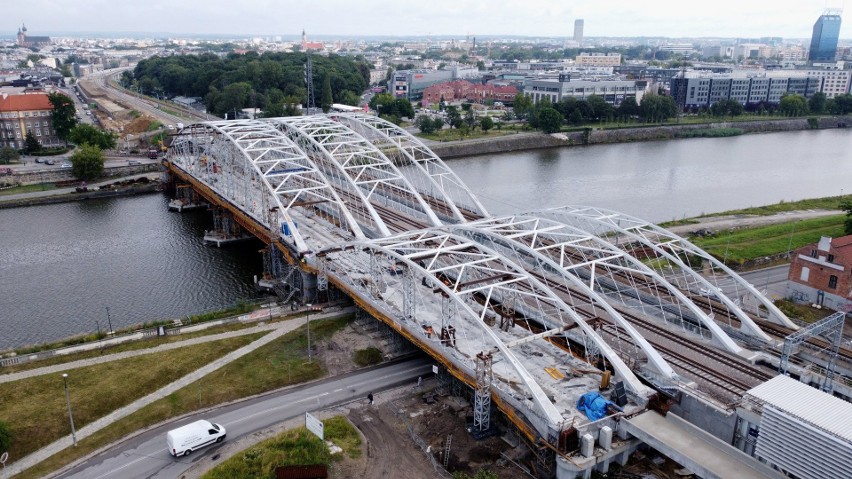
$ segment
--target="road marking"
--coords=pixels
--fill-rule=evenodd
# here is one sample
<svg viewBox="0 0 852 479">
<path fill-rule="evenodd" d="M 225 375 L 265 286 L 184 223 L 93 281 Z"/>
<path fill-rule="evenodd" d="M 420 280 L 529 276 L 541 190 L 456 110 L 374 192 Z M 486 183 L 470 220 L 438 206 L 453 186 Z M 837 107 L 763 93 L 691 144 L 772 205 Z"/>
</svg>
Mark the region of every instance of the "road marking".
<svg viewBox="0 0 852 479">
<path fill-rule="evenodd" d="M 93 479 L 99 479 L 104 478 L 111 475 L 116 472 L 126 468 L 130 466 L 147 458 L 149 456 L 142 456 L 117 468 L 111 470 Z"/>
</svg>

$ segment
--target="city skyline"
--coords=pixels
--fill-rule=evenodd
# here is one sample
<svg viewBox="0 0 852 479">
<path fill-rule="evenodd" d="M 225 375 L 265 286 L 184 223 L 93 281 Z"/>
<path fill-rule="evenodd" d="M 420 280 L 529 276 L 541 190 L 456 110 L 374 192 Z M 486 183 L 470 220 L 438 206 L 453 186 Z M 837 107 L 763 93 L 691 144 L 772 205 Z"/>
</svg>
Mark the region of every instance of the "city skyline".
<svg viewBox="0 0 852 479">
<path fill-rule="evenodd" d="M 401 6 L 387 1 L 371 0 L 356 3 L 340 0 L 318 2 L 271 0 L 253 0 L 253 8 L 235 7 L 234 3 L 221 0 L 170 2 L 155 0 L 144 3 L 117 3 L 104 0 L 73 2 L 66 0 L 33 0 L 25 4 L 15 3 L 4 7 L 5 22 L 0 26 L 0 35 L 13 36 L 23 22 L 34 36 L 44 32 L 145 32 L 189 35 L 298 36 L 303 28 L 313 37 L 324 36 L 481 36 L 572 37 L 575 19 L 584 19 L 584 37 L 669 37 L 673 38 L 724 37 L 765 37 L 810 38 L 812 25 L 826 7 L 839 7 L 836 2 L 788 0 L 745 2 L 722 0 L 715 2 L 712 9 L 682 7 L 684 3 L 671 0 L 657 0 L 648 4 L 639 4 L 626 0 L 609 0 L 604 7 L 591 0 L 577 0 L 570 5 L 554 0 L 530 0 L 524 3 L 497 4 L 476 0 L 438 1 Z M 852 35 L 844 24 L 839 32 L 842 40 Z"/>
</svg>

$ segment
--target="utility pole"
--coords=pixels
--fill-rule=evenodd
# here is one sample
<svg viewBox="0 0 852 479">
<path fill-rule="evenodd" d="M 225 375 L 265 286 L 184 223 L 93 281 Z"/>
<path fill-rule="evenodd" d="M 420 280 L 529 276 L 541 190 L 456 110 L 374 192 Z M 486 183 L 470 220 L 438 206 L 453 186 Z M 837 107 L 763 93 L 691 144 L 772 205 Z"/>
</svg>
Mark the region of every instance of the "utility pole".
<svg viewBox="0 0 852 479">
<path fill-rule="evenodd" d="M 113 334 L 113 330 L 111 324 L 111 319 L 108 305 L 106 308 L 107 319 L 108 319 L 109 330 L 108 334 L 111 335 Z"/>
<path fill-rule="evenodd" d="M 307 91 L 307 113 L 308 115 L 312 114 L 315 105 L 314 92 L 312 72 L 312 62 L 310 53 L 306 53 L 307 60 L 305 67 L 305 79 Z"/>
<path fill-rule="evenodd" d="M 307 325 L 307 334 L 308 350 L 309 362 L 312 362 L 311 344 L 310 323 L 310 313 L 312 306 L 311 302 L 306 304 L 307 317 L 306 321 Z"/>
<path fill-rule="evenodd" d="M 68 374 L 64 373 L 62 375 L 64 382 L 64 386 L 67 406 L 69 417 L 72 434 L 73 445 L 75 446 L 77 445 L 76 434 L 71 407 L 70 400 L 70 396 L 67 381 Z"/>
</svg>

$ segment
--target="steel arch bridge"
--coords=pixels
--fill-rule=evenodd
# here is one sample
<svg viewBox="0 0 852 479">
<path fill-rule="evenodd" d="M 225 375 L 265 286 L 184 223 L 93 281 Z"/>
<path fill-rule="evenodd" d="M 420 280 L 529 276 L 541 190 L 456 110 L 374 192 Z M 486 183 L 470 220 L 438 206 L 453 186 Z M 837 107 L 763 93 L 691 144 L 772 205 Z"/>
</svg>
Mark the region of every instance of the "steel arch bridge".
<svg viewBox="0 0 852 479">
<path fill-rule="evenodd" d="M 734 331 L 764 344 L 772 341 L 736 300 L 720 292 L 710 310 L 697 301 L 703 290 L 715 291 L 717 276 L 729 279 L 737 288 L 754 295 L 770 321 L 793 327 L 789 320 L 749 284 L 697 246 L 653 224 L 613 211 L 587 207 L 566 207 L 500 217 L 491 216 L 469 188 L 420 140 L 393 124 L 365 114 L 338 114 L 268 119 L 202 122 L 185 127 L 174 139 L 165 161 L 177 177 L 214 194 L 227 207 L 249 218 L 303 268 L 328 279 L 366 309 L 426 350 L 463 380 L 478 388 L 477 362 L 483 353 L 494 358 L 489 386 L 499 407 L 518 416 L 528 435 L 552 440 L 568 425 L 593 428 L 576 409 L 577 385 L 596 387 L 589 377 L 571 378 L 571 373 L 599 360 L 624 384 L 635 408 L 643 408 L 652 390 L 639 378 L 666 387 L 689 382 L 644 335 L 636 320 L 650 321 L 737 356 L 747 353 L 728 333 Z M 692 256 L 708 262 L 717 273 L 709 279 L 690 267 Z"/>
</svg>

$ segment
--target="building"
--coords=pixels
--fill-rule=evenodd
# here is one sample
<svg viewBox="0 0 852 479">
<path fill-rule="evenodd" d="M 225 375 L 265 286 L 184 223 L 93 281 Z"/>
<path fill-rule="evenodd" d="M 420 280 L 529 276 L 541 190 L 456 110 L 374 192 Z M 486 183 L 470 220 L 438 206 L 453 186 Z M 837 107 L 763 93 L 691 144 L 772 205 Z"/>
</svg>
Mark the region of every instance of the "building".
<svg viewBox="0 0 852 479">
<path fill-rule="evenodd" d="M 729 74 L 711 74 L 700 72 L 687 72 L 670 79 L 671 94 L 680 108 L 693 108 L 708 107 L 723 99 L 734 99 L 743 105 L 763 103 L 779 104 L 782 95 L 786 93 L 809 97 L 822 90 L 822 79 L 804 72 L 765 72 L 757 74 L 749 72 L 737 72 Z"/>
<path fill-rule="evenodd" d="M 19 46 L 28 48 L 45 46 L 51 43 L 50 37 L 44 36 L 32 36 L 27 34 L 27 29 L 25 25 L 22 25 L 22 27 L 18 29 L 17 36 L 17 43 Z"/>
<path fill-rule="evenodd" d="M 625 98 L 634 97 L 639 104 L 647 88 L 648 82 L 643 80 L 571 80 L 570 75 L 559 75 L 558 80 L 538 79 L 527 79 L 524 83 L 524 94 L 529 96 L 535 104 L 546 98 L 552 103 L 556 103 L 567 97 L 583 99 L 593 95 L 599 96 L 609 103 L 617 107 Z"/>
<path fill-rule="evenodd" d="M 583 40 L 584 30 L 584 19 L 576 19 L 574 23 L 573 39 L 578 45 L 582 44 Z"/>
<path fill-rule="evenodd" d="M 834 61 L 836 56 L 839 35 L 841 23 L 841 19 L 839 10 L 826 10 L 817 20 L 814 25 L 808 58 L 809 61 L 814 62 Z"/>
<path fill-rule="evenodd" d="M 519 90 L 513 86 L 504 86 L 492 84 L 482 84 L 472 83 L 465 80 L 457 80 L 455 81 L 442 83 L 429 86 L 425 88 L 423 92 L 422 105 L 427 106 L 440 103 L 442 99 L 447 102 L 463 100 L 479 103 L 484 103 L 488 101 L 507 103 L 513 102 L 515 96 Z"/>
<path fill-rule="evenodd" d="M 669 52 L 673 54 L 688 55 L 692 54 L 695 50 L 693 45 L 688 43 L 666 43 L 659 46 L 658 51 Z"/>
<path fill-rule="evenodd" d="M 32 132 L 36 139 L 45 147 L 63 145 L 52 126 L 51 117 L 52 106 L 48 99 L 48 95 L 42 92 L 13 95 L 0 94 L 0 146 L 6 146 L 18 149 L 24 148 L 27 133 Z"/>
<path fill-rule="evenodd" d="M 438 70 L 428 70 L 424 69 L 414 70 L 401 70 L 394 72 L 388 86 L 390 93 L 397 97 L 405 98 L 412 101 L 421 99 L 425 89 L 432 85 L 449 81 L 463 79 L 478 78 L 482 75 L 476 67 L 471 67 L 463 65 L 457 65 L 446 69 Z"/>
<path fill-rule="evenodd" d="M 325 45 L 321 42 L 308 42 L 305 30 L 303 29 L 301 37 L 301 49 L 303 52 L 312 51 L 321 51 L 325 50 Z"/>
<path fill-rule="evenodd" d="M 816 77 L 822 79 L 822 87 L 820 91 L 830 98 L 840 95 L 849 93 L 852 82 L 852 70 L 845 69 L 845 62 L 818 63 L 813 63 L 810 67 L 805 70 L 808 76 Z"/>
<path fill-rule="evenodd" d="M 615 53 L 601 54 L 603 53 L 582 53 L 575 57 L 575 66 L 580 67 L 614 67 L 621 64 L 621 54 Z"/>
<path fill-rule="evenodd" d="M 840 311 L 849 311 L 852 306 L 852 260 L 852 234 L 838 238 L 822 237 L 819 242 L 798 249 L 793 252 L 787 283 L 787 296 L 800 303 L 816 304 Z"/>
</svg>

